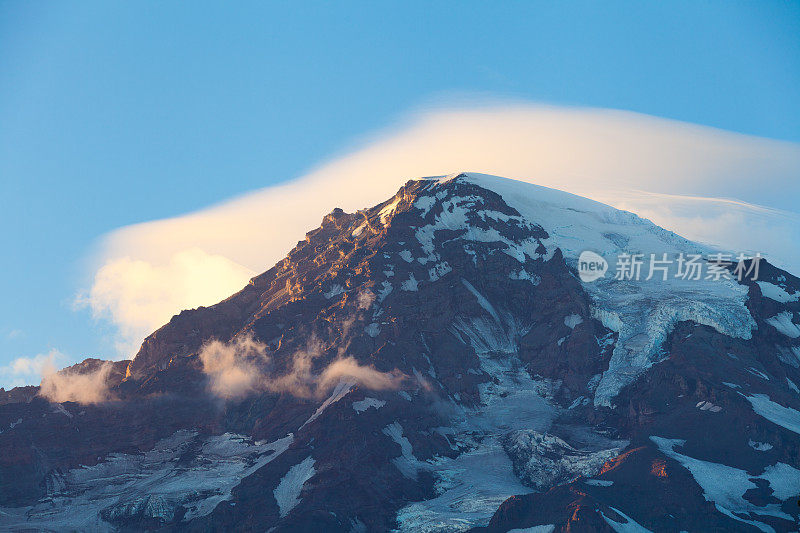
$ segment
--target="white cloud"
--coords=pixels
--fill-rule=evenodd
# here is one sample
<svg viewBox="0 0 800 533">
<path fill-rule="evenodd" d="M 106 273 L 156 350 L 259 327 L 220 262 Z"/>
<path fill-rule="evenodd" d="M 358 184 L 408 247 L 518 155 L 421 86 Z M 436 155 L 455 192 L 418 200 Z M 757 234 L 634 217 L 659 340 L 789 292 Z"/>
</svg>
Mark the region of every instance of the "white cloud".
<svg viewBox="0 0 800 533">
<path fill-rule="evenodd" d="M 250 336 L 238 337 L 228 344 L 215 340 L 210 341 L 203 346 L 199 354 L 204 373 L 209 377 L 209 389 L 216 395 L 223 398 L 236 398 L 243 397 L 260 388 L 261 374 L 260 368 L 267 363 L 266 346 L 254 340 Z"/>
<path fill-rule="evenodd" d="M 58 403 L 67 402 L 75 402 L 85 404 L 99 403 L 111 399 L 108 381 L 109 375 L 113 369 L 113 363 L 105 361 L 90 371 L 83 369 L 66 369 L 59 371 L 52 365 L 45 365 L 39 391 L 39 395 L 50 401 Z"/>
<path fill-rule="evenodd" d="M 82 302 L 90 307 L 95 318 L 108 318 L 120 328 L 117 343 L 119 355 L 124 357 L 134 354 L 145 336 L 168 321 L 172 315 L 181 310 L 216 303 L 242 288 L 255 272 L 218 254 L 211 254 L 194 247 L 175 251 L 158 261 L 149 261 L 129 256 L 109 257 L 95 274 L 92 288 Z"/>
<path fill-rule="evenodd" d="M 20 357 L 13 360 L 7 365 L 0 367 L 0 385 L 8 390 L 14 387 L 40 383 L 39 394 L 50 401 L 59 403 L 69 401 L 81 403 L 96 403 L 110 399 L 107 379 L 114 365 L 109 362 L 101 363 L 97 368 L 90 371 L 74 369 L 57 371 L 69 362 L 69 358 L 57 349 L 52 349 L 48 352 L 30 357 Z"/>
<path fill-rule="evenodd" d="M 266 352 L 266 346 L 249 336 L 241 336 L 228 343 L 213 340 L 205 344 L 199 354 L 204 373 L 209 377 L 209 390 L 217 396 L 228 399 L 244 397 L 256 391 L 284 392 L 301 397 L 320 397 L 326 394 L 343 379 L 352 381 L 372 390 L 398 389 L 409 378 L 399 371 L 381 372 L 371 367 L 361 365 L 353 358 L 344 355 L 345 348 L 340 348 L 337 358 L 317 373 L 312 370 L 314 361 L 324 353 L 320 340 L 312 337 L 304 350 L 300 350 L 292 355 L 288 371 L 279 375 L 272 371 L 270 359 Z"/>
<path fill-rule="evenodd" d="M 288 183 L 263 189 L 188 215 L 126 227 L 107 236 L 100 249 L 94 283 L 87 300 L 96 315 L 108 318 L 118 326 L 121 355 L 130 356 L 143 336 L 182 309 L 214 303 L 241 288 L 254 272 L 262 272 L 273 265 L 335 206 L 352 211 L 383 201 L 409 178 L 463 171 L 495 174 L 557 188 L 637 212 L 685 236 L 735 250 L 764 252 L 777 263 L 800 271 L 800 259 L 794 245 L 799 239 L 797 200 L 800 196 L 800 145 L 740 135 L 704 127 L 620 111 L 512 104 L 478 108 L 443 110 L 420 114 L 398 129 L 376 135 L 373 141 Z M 738 204 L 719 197 L 739 199 Z"/>
<path fill-rule="evenodd" d="M 30 357 L 19 357 L 11 361 L 8 365 L 0 366 L 0 386 L 9 389 L 18 386 L 31 385 L 29 384 L 38 383 L 45 372 L 67 362 L 68 358 L 58 350 L 53 349 L 48 352 Z"/>
</svg>

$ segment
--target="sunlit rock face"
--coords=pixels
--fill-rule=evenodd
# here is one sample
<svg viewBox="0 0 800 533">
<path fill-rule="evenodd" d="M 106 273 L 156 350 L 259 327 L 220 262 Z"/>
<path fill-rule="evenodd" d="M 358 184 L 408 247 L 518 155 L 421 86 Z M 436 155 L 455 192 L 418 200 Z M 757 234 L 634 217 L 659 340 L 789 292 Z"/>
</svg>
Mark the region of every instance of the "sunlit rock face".
<svg viewBox="0 0 800 533">
<path fill-rule="evenodd" d="M 620 253 L 708 253 L 705 249 L 633 215 L 568 194 L 490 176 L 463 174 L 410 181 L 386 202 L 353 214 L 335 209 L 281 261 L 231 297 L 211 307 L 184 311 L 146 339 L 134 361 L 109 367 L 91 360 L 69 374 L 94 376 L 103 368 L 103 401 L 53 403 L 30 389 L 6 392 L 0 406 L 0 528 L 65 530 L 419 531 L 598 530 L 793 530 L 798 517 L 800 445 L 800 280 L 763 262 L 759 281 L 643 282 L 605 278 L 583 283 L 576 270 L 579 253 L 588 249 L 606 258 Z"/>
</svg>

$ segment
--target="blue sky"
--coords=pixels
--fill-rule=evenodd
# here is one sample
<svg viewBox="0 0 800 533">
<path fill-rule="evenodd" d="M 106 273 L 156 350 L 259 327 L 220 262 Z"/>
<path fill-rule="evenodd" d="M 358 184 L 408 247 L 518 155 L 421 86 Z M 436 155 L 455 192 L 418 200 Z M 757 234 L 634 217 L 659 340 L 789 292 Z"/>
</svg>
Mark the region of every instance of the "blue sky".
<svg viewBox="0 0 800 533">
<path fill-rule="evenodd" d="M 73 308 L 77 292 L 89 284 L 88 258 L 100 237 L 121 226 L 190 212 L 229 197 L 302 175 L 320 162 L 348 150 L 373 132 L 404 120 L 409 112 L 439 105 L 492 98 L 623 109 L 781 140 L 800 142 L 800 2 L 450 2 L 238 3 L 235 10 L 225 3 L 11 2 L 0 2 L 0 233 L 3 256 L 0 316 L 0 386 L 12 381 L 1 369 L 15 359 L 58 350 L 70 360 L 114 356 L 109 324 L 92 319 L 89 310 Z"/>
</svg>

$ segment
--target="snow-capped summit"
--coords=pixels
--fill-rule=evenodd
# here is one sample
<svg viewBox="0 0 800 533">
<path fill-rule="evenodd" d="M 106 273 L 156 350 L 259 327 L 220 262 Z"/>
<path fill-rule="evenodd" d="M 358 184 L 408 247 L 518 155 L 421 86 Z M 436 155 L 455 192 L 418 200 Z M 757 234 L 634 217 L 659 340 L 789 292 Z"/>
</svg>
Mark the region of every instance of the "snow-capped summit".
<svg viewBox="0 0 800 533">
<path fill-rule="evenodd" d="M 283 531 L 503 531 L 536 527 L 542 530 L 793 530 L 798 520 L 800 425 L 800 280 L 762 261 L 758 280 L 734 275 L 737 264 L 712 258 L 719 252 L 689 241 L 632 214 L 559 191 L 487 175 L 464 173 L 409 181 L 388 201 L 352 214 L 335 208 L 282 261 L 215 306 L 182 312 L 147 338 L 133 362 L 106 384 L 109 401 L 87 405 L 8 398 L 0 410 L 0 480 L 0 527 L 43 529 L 262 530 Z M 584 252 L 608 269 L 589 279 L 581 275 Z M 639 276 L 623 270 L 641 257 Z M 689 262 L 702 276 L 685 275 Z"/>
</svg>

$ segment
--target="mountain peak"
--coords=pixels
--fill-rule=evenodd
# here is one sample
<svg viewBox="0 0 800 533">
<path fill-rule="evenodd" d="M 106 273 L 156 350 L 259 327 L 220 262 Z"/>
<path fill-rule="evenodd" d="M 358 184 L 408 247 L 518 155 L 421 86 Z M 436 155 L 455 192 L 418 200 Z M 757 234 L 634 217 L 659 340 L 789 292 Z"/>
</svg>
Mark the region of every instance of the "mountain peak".
<svg viewBox="0 0 800 533">
<path fill-rule="evenodd" d="M 10 492 L 0 485 L 1 526 L 55 529 L 213 529 L 462 531 L 473 527 L 496 531 L 547 525 L 567 530 L 582 525 L 593 530 L 639 525 L 656 530 L 761 528 L 788 529 L 800 516 L 791 500 L 800 489 L 796 452 L 800 447 L 800 331 L 799 280 L 765 263 L 762 279 L 580 279 L 577 260 L 586 249 L 610 263 L 623 254 L 698 254 L 706 265 L 708 250 L 632 214 L 556 190 L 482 174 L 462 173 L 409 181 L 385 202 L 350 214 L 335 208 L 279 262 L 219 304 L 181 312 L 146 339 L 124 378 L 105 383 L 114 402 L 48 402 L 40 398 L 0 406 L 0 443 L 21 452 L 0 457 L 0 484 L 13 480 L 24 488 Z M 81 367 L 85 373 L 104 364 L 91 360 Z"/>
</svg>

